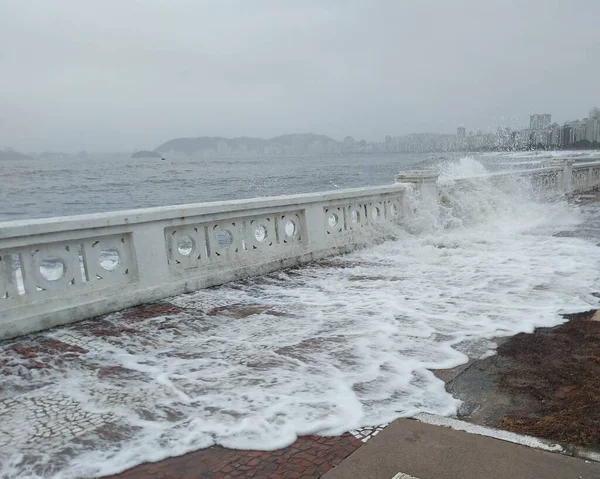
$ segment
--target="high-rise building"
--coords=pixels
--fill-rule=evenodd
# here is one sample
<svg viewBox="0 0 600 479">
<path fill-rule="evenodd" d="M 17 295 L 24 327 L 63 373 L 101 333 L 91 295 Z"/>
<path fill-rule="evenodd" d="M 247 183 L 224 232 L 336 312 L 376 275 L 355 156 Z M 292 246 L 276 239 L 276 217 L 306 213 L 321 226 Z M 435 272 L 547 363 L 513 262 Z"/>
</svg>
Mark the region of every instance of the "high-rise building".
<svg viewBox="0 0 600 479">
<path fill-rule="evenodd" d="M 590 111 L 590 117 L 587 122 L 586 127 L 586 132 L 585 139 L 593 143 L 600 142 L 600 111 L 598 111 L 598 117 L 592 117 Z"/>
<path fill-rule="evenodd" d="M 547 128 L 551 123 L 551 114 L 534 114 L 530 116 L 530 129 L 535 130 L 539 130 Z"/>
<path fill-rule="evenodd" d="M 565 122 L 565 123 L 562 129 L 562 137 L 561 146 L 568 146 L 586 139 L 587 129 L 587 125 L 588 119 L 584 119 L 582 120 L 576 120 Z"/>
<path fill-rule="evenodd" d="M 568 124 L 565 124 L 560 131 L 560 145 L 563 147 L 567 147 L 573 143 L 573 131 L 572 127 Z"/>
<path fill-rule="evenodd" d="M 600 119 L 600 108 L 596 107 L 594 107 L 590 110 L 589 115 L 589 119 Z"/>
<path fill-rule="evenodd" d="M 577 142 L 581 141 L 586 139 L 587 130 L 587 126 L 588 120 L 586 119 L 582 119 L 584 120 L 579 120 L 573 123 L 574 133 L 574 141 Z"/>
<path fill-rule="evenodd" d="M 458 139 L 465 139 L 466 137 L 466 128 L 461 126 L 457 128 L 457 135 Z"/>
<path fill-rule="evenodd" d="M 553 123 L 550 127 L 550 132 L 549 143 L 550 145 L 555 147 L 560 145 L 560 132 L 561 128 L 559 124 L 555 123 Z"/>
</svg>

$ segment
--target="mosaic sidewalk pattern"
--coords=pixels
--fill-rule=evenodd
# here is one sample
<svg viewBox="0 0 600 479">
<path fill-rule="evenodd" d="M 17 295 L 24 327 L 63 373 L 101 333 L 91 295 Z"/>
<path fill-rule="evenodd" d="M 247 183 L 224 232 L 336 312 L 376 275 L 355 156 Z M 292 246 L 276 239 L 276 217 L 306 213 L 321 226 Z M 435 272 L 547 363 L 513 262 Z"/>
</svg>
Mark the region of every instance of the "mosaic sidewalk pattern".
<svg viewBox="0 0 600 479">
<path fill-rule="evenodd" d="M 173 331 L 177 324 L 171 320 L 191 312 L 167 302 L 137 307 L 109 317 L 102 317 L 3 343 L 0 348 L 0 450 L 7 445 L 25 454 L 50 453 L 65 456 L 56 461 L 69 460 L 69 447 L 104 444 L 108 441 L 119 441 L 121 434 L 127 434 L 112 413 L 90 407 L 89 400 L 100 394 L 102 403 L 127 406 L 136 409 L 144 409 L 147 391 L 116 387 L 97 391 L 86 391 L 87 407 L 83 406 L 77 393 L 67 396 L 53 388 L 53 381 L 67 370 L 71 372 L 93 370 L 96 377 L 115 381 L 115 385 L 132 377 L 134 371 L 105 363 L 98 364 L 98 355 L 105 355 L 113 344 L 116 349 L 126 347 L 131 338 L 153 344 L 160 340 L 160 336 L 146 334 L 148 330 L 161 331 Z M 352 431 L 338 437 L 304 436 L 287 448 L 269 452 L 232 450 L 219 447 L 212 447 L 154 463 L 143 464 L 113 477 L 117 478 L 292 478 L 317 478 L 335 466 L 386 426 L 385 425 Z M 234 318 L 255 314 L 257 307 L 238 305 L 217 308 L 219 314 Z M 52 469 L 44 469 L 43 477 L 53 477 Z"/>
<path fill-rule="evenodd" d="M 373 427 L 368 427 L 362 428 L 358 430 L 353 430 L 349 431 L 354 437 L 358 439 L 364 443 L 378 434 L 389 425 L 387 423 L 379 426 Z"/>
</svg>

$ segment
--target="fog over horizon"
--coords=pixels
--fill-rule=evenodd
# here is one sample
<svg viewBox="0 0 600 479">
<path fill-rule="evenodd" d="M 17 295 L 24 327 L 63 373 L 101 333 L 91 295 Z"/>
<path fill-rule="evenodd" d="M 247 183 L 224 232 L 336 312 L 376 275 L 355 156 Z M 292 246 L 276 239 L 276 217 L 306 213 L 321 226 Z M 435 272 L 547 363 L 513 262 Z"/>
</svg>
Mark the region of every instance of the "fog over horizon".
<svg viewBox="0 0 600 479">
<path fill-rule="evenodd" d="M 519 5 L 503 0 L 422 0 L 418 1 L 368 0 L 297 1 L 285 0 L 221 0 L 217 2 L 193 0 L 90 0 L 0 0 L 0 93 L 0 148 L 9 146 L 21 151 L 125 151 L 153 148 L 172 138 L 206 136 L 270 138 L 285 133 L 319 133 L 340 140 L 347 135 L 370 141 L 417 132 L 454 133 L 457 126 L 486 130 L 501 126 L 526 127 L 531 113 L 550 113 L 556 122 L 586 117 L 590 107 L 600 104 L 600 34 L 597 27 L 600 10 L 599 0 L 530 0 Z"/>
</svg>

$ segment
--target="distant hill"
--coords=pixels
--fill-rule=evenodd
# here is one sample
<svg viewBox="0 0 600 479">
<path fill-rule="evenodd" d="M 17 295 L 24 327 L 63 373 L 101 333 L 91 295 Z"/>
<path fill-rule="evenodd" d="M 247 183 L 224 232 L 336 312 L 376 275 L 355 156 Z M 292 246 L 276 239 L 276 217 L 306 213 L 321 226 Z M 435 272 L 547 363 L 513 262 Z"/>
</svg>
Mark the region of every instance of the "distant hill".
<svg viewBox="0 0 600 479">
<path fill-rule="evenodd" d="M 140 151 L 134 152 L 131 156 L 131 158 L 161 158 L 162 156 L 161 154 L 154 151 L 142 150 Z"/>
<path fill-rule="evenodd" d="M 264 139 L 249 137 L 228 138 L 220 137 L 179 138 L 168 141 L 157 147 L 154 151 L 162 154 L 177 153 L 184 154 L 190 157 L 201 154 L 212 156 L 225 156 L 229 155 L 236 156 L 247 154 L 298 155 L 302 154 L 326 152 L 340 143 L 326 136 L 309 133 L 310 134 L 292 134 L 282 135 L 269 139 Z"/>
<path fill-rule="evenodd" d="M 31 156 L 24 154 L 9 148 L 4 149 L 0 149 L 0 161 L 8 160 L 17 161 L 21 160 L 23 161 L 34 160 Z"/>
</svg>

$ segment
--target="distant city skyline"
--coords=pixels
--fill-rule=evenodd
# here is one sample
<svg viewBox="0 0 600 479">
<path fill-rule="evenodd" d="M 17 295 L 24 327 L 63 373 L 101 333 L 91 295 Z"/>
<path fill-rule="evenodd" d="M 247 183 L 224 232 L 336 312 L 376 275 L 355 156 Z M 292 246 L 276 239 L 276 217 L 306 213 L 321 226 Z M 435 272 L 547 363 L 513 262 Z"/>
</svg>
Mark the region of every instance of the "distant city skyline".
<svg viewBox="0 0 600 479">
<path fill-rule="evenodd" d="M 506 126 L 497 128 L 491 132 L 485 132 L 481 130 L 469 131 L 463 126 L 457 127 L 456 134 L 432 133 L 418 133 L 396 136 L 387 135 L 383 141 L 368 141 L 363 138 L 357 139 L 348 135 L 341 141 L 321 135 L 308 134 L 284 135 L 259 142 L 253 141 L 249 144 L 242 138 L 231 139 L 223 138 L 186 138 L 174 139 L 156 148 L 160 153 L 177 155 L 179 153 L 207 158 L 223 156 L 260 155 L 327 154 L 361 153 L 365 154 L 376 153 L 456 151 L 509 150 L 540 148 L 560 148 L 572 146 L 585 146 L 585 140 L 593 147 L 600 146 L 600 108 L 594 107 L 589 110 L 589 116 L 581 120 L 570 120 L 561 125 L 552 122 L 552 113 L 534 113 L 529 116 L 529 128 L 512 129 Z"/>
<path fill-rule="evenodd" d="M 592 106 L 586 118 L 565 121 L 562 125 L 552 121 L 552 113 L 533 113 L 529 115 L 529 127 L 513 128 L 502 126 L 492 129 L 468 129 L 461 125 L 456 128 L 456 133 L 443 133 L 423 132 L 404 135 L 386 135 L 384 139 L 373 140 L 347 135 L 342 139 L 332 138 L 314 133 L 292 133 L 266 139 L 253 138 L 264 143 L 257 151 L 247 147 L 240 149 L 229 147 L 228 142 L 235 141 L 239 144 L 244 137 L 237 138 L 217 137 L 213 146 L 199 148 L 198 154 L 205 157 L 252 155 L 329 154 L 448 151 L 490 149 L 518 149 L 539 147 L 546 148 L 561 148 L 586 140 L 592 143 L 600 143 L 600 108 Z M 87 153 L 95 153 L 87 150 L 69 151 L 24 151 L 29 154 L 50 158 L 64 153 L 84 158 Z M 301 138 L 310 137 L 319 137 L 314 144 L 309 142 L 300 147 L 296 140 L 296 146 L 280 144 L 278 138 L 289 137 Z M 154 149 L 152 145 L 146 145 L 142 148 L 114 152 L 123 153 Z M 179 141 L 185 141 L 197 138 L 212 138 L 199 136 L 174 139 L 164 145 Z M 177 152 L 158 146 L 155 150 L 167 153 Z M 9 144 L 3 148 L 13 149 Z"/>
</svg>

